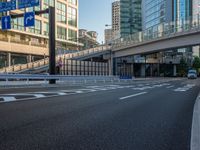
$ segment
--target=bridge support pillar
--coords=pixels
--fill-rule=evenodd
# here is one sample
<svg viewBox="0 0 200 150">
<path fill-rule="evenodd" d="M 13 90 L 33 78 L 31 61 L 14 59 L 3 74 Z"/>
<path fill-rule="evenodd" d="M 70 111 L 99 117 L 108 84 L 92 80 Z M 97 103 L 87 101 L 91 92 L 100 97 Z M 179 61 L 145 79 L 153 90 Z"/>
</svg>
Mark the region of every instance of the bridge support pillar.
<svg viewBox="0 0 200 150">
<path fill-rule="evenodd" d="M 146 64 L 141 64 L 141 75 L 139 76 L 143 77 L 146 77 Z"/>
<path fill-rule="evenodd" d="M 11 66 L 11 53 L 7 53 L 7 59 L 5 64 L 7 65 L 5 66 Z"/>
<path fill-rule="evenodd" d="M 175 65 L 173 65 L 173 76 L 176 76 L 177 74 L 177 66 Z"/>
<path fill-rule="evenodd" d="M 153 74 L 153 64 L 150 64 L 150 75 L 152 78 Z"/>
<path fill-rule="evenodd" d="M 109 69 L 109 76 L 112 76 L 113 74 L 113 58 L 112 55 L 108 61 Z"/>
<path fill-rule="evenodd" d="M 27 58 L 27 62 L 30 63 L 32 62 L 32 55 L 28 55 Z"/>
</svg>

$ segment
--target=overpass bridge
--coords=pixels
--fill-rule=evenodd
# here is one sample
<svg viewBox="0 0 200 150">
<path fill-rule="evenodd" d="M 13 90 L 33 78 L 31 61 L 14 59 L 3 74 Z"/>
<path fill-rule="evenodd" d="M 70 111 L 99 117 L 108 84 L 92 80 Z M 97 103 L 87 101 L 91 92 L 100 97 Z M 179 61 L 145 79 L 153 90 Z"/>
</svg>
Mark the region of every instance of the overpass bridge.
<svg viewBox="0 0 200 150">
<path fill-rule="evenodd" d="M 166 51 L 170 49 L 186 47 L 191 46 L 200 45 L 200 23 L 199 18 L 195 20 L 189 20 L 181 23 L 175 22 L 166 23 L 158 25 L 155 27 L 150 28 L 144 31 L 118 39 L 113 41 L 111 46 L 102 46 L 92 49 L 82 51 L 70 54 L 66 54 L 62 55 L 56 57 L 58 63 L 59 59 L 68 60 L 77 60 L 82 61 L 87 60 L 91 60 L 91 58 L 104 57 L 109 61 L 109 65 L 111 70 L 113 70 L 113 59 L 127 56 L 131 56 L 135 55 L 142 54 L 146 55 L 162 51 Z M 0 72 L 14 72 L 23 73 L 34 69 L 35 72 L 40 71 L 48 71 L 48 58 L 39 61 L 21 65 L 17 65 L 1 69 Z"/>
<path fill-rule="evenodd" d="M 195 21 L 186 21 L 182 24 L 177 24 L 176 22 L 160 24 L 161 25 L 155 26 L 159 29 L 157 31 L 153 32 L 153 27 L 142 32 L 139 32 L 135 34 L 122 38 L 113 41 L 112 46 L 113 56 L 114 58 L 132 55 L 143 54 L 149 54 L 153 53 L 167 50 L 177 48 L 181 48 L 185 47 L 192 46 L 200 45 L 200 24 L 198 20 L 193 20 Z"/>
</svg>

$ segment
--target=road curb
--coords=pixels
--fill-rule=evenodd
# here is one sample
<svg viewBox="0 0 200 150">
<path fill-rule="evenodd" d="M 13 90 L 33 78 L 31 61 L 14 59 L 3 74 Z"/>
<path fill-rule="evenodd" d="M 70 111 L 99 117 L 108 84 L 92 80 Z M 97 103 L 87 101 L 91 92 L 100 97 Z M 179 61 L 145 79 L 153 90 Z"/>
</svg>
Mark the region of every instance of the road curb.
<svg viewBox="0 0 200 150">
<path fill-rule="evenodd" d="M 191 134 L 191 142 L 190 149 L 193 150 L 200 150 L 200 92 L 196 100 L 193 113 L 192 129 Z"/>
</svg>

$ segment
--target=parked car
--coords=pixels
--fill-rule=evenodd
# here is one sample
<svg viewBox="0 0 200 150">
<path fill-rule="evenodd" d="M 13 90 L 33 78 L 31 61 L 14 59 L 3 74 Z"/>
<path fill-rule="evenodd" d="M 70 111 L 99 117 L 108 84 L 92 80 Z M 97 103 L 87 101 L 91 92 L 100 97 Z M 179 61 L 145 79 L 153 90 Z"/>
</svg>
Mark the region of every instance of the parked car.
<svg viewBox="0 0 200 150">
<path fill-rule="evenodd" d="M 197 77 L 197 71 L 193 69 L 189 70 L 187 75 L 188 79 L 196 79 Z"/>
</svg>

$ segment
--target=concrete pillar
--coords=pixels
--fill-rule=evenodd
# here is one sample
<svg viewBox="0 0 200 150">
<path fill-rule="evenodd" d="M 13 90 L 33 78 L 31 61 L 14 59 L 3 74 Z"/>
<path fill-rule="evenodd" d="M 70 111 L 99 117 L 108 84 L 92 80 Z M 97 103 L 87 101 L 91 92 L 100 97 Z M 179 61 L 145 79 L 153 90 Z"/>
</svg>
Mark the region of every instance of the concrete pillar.
<svg viewBox="0 0 200 150">
<path fill-rule="evenodd" d="M 30 63 L 32 62 L 32 55 L 28 55 L 27 58 L 27 62 Z"/>
<path fill-rule="evenodd" d="M 11 53 L 7 53 L 7 61 L 6 59 L 7 66 L 11 66 Z"/>
<path fill-rule="evenodd" d="M 177 74 L 177 66 L 175 65 L 173 65 L 173 76 L 176 76 Z"/>
<path fill-rule="evenodd" d="M 153 74 L 153 64 L 150 64 L 150 75 L 152 78 Z"/>
<path fill-rule="evenodd" d="M 131 75 L 134 76 L 134 64 L 132 62 L 131 67 Z"/>
<path fill-rule="evenodd" d="M 158 76 L 160 76 L 160 64 L 157 65 Z"/>
<path fill-rule="evenodd" d="M 108 61 L 109 69 L 109 75 L 112 76 L 113 74 L 113 60 L 112 55 L 111 57 Z"/>
<path fill-rule="evenodd" d="M 140 76 L 143 77 L 147 76 L 146 75 L 146 68 L 145 64 L 141 64 L 141 68 L 140 72 L 141 72 Z"/>
</svg>

